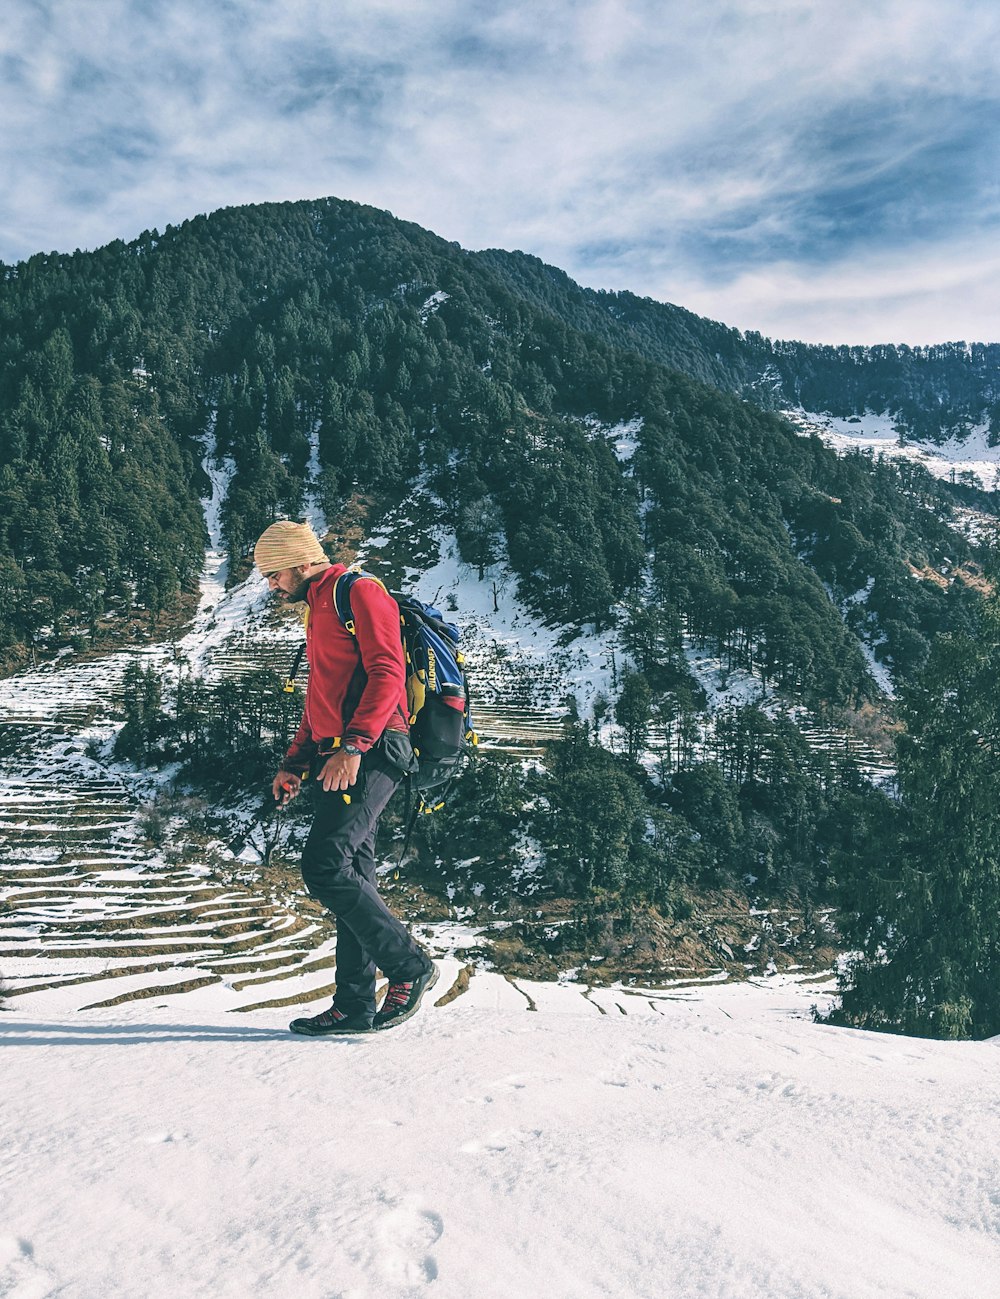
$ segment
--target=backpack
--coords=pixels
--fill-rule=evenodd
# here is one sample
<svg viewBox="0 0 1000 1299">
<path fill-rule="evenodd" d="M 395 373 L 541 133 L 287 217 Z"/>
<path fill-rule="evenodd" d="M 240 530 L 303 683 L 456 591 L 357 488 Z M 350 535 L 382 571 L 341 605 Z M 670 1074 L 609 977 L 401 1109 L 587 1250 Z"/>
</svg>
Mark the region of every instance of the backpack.
<svg viewBox="0 0 1000 1299">
<path fill-rule="evenodd" d="M 446 621 L 438 609 L 411 596 L 390 592 L 378 578 L 358 568 L 351 568 L 337 579 L 332 599 L 341 623 L 352 636 L 356 635 L 350 599 L 352 584 L 362 578 L 376 581 L 399 606 L 402 642 L 406 661 L 406 688 L 411 745 L 419 767 L 411 776 L 412 786 L 420 796 L 417 812 L 430 813 L 443 806 L 448 787 L 459 771 L 470 748 L 478 744 L 471 717 L 468 687 L 458 627 Z"/>
</svg>

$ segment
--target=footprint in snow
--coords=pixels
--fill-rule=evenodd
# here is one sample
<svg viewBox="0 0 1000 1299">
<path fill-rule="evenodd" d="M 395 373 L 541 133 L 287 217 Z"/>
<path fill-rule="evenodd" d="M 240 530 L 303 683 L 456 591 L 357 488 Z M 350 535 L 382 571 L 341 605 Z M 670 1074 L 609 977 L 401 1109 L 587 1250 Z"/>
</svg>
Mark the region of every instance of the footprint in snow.
<svg viewBox="0 0 1000 1299">
<path fill-rule="evenodd" d="M 801 1087 L 794 1081 L 786 1080 L 775 1074 L 772 1074 L 758 1080 L 755 1085 L 757 1090 L 772 1095 L 791 1099 L 795 1099 L 803 1094 Z"/>
<path fill-rule="evenodd" d="M 540 1130 L 523 1131 L 514 1129 L 497 1130 L 481 1140 L 473 1139 L 460 1146 L 461 1153 L 472 1154 L 494 1154 L 501 1153 L 511 1148 L 540 1138 L 542 1134 Z"/>
<path fill-rule="evenodd" d="M 517 1092 L 526 1089 L 531 1081 L 549 1081 L 538 1075 L 527 1075 L 511 1074 L 495 1080 L 490 1091 L 480 1095 L 471 1095 L 463 1098 L 463 1103 L 469 1105 L 493 1105 L 495 1098 L 492 1091 Z"/>
<path fill-rule="evenodd" d="M 512 1074 L 498 1080 L 496 1085 L 505 1087 L 511 1090 L 523 1090 L 528 1084 L 527 1080 L 523 1075 Z"/>
<path fill-rule="evenodd" d="M 444 1233 L 443 1219 L 435 1212 L 403 1205 L 381 1213 L 376 1229 L 380 1242 L 378 1266 L 386 1281 L 396 1285 L 414 1286 L 435 1281 L 438 1275 L 438 1266 L 432 1248 Z"/>
<path fill-rule="evenodd" d="M 54 1278 L 35 1262 L 33 1247 L 28 1241 L 9 1235 L 0 1235 L 0 1294 L 6 1299 L 46 1299 L 56 1291 Z"/>
</svg>

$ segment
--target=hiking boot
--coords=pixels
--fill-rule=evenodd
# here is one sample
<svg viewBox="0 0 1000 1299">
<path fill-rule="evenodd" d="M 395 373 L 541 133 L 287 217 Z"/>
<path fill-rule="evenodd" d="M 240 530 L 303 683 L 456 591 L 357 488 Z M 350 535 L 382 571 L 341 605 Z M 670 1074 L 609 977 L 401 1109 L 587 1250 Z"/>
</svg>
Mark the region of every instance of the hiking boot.
<svg viewBox="0 0 1000 1299">
<path fill-rule="evenodd" d="M 312 1036 L 341 1035 L 368 1032 L 372 1030 L 372 1015 L 366 1012 L 358 1012 L 349 1015 L 332 1006 L 325 1011 L 315 1016 L 294 1019 L 289 1025 L 291 1032 Z"/>
<path fill-rule="evenodd" d="M 412 1016 L 416 1011 L 425 992 L 435 985 L 438 977 L 438 970 L 434 962 L 429 962 L 426 970 L 411 981 L 398 981 L 390 983 L 380 1009 L 375 1015 L 373 1027 L 378 1030 L 394 1027 Z"/>
</svg>

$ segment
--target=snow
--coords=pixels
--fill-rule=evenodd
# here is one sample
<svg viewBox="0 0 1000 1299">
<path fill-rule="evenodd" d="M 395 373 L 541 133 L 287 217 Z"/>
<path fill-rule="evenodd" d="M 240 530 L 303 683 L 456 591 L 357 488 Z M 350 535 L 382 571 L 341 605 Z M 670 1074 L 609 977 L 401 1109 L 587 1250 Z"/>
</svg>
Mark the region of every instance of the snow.
<svg viewBox="0 0 1000 1299">
<path fill-rule="evenodd" d="M 217 458 L 214 430 L 205 438 L 203 466 L 211 482 L 211 496 L 203 500 L 209 543 L 200 580 L 200 600 L 191 628 L 177 643 L 173 653 L 175 664 L 185 662 L 194 673 L 204 674 L 208 656 L 248 623 L 253 615 L 261 616 L 268 600 L 268 586 L 255 571 L 248 579 L 227 593 L 225 588 L 228 575 L 228 567 L 221 523 L 221 509 L 235 470 L 235 462 L 229 457 Z"/>
<path fill-rule="evenodd" d="M 857 642 L 873 679 L 882 692 L 890 699 L 895 697 L 895 687 L 891 672 L 887 665 L 877 660 L 874 652 L 877 645 L 884 642 L 884 638 L 876 627 L 869 626 L 866 630 L 868 634 L 857 637 Z M 825 588 L 831 600 L 839 609 L 845 617 L 850 606 L 866 606 L 874 588 L 875 581 L 874 577 L 869 577 L 865 584 L 839 604 L 833 591 L 824 583 Z M 873 642 L 868 638 L 873 634 L 880 638 Z M 871 623 L 875 622 L 874 616 L 869 612 L 868 617 Z"/>
<path fill-rule="evenodd" d="M 637 417 L 629 421 L 620 423 L 609 431 L 608 438 L 619 461 L 626 462 L 630 460 L 640 445 L 640 435 L 643 425 L 642 417 Z"/>
<path fill-rule="evenodd" d="M 198 612 L 201 616 L 217 604 L 223 596 L 228 575 L 228 565 L 222 533 L 221 513 L 229 485 L 235 473 L 235 461 L 230 457 L 217 457 L 214 429 L 204 439 L 204 453 L 202 466 L 210 481 L 211 493 L 207 498 L 202 498 L 209 543 L 200 580 L 200 597 Z"/>
<path fill-rule="evenodd" d="M 436 556 L 430 563 L 406 569 L 404 589 L 458 621 L 462 631 L 462 647 L 469 664 L 475 710 L 495 704 L 514 675 L 526 682 L 531 695 L 528 707 L 539 718 L 553 722 L 565 715 L 564 695 L 573 694 L 582 717 L 590 714 L 597 695 L 611 696 L 617 635 L 613 632 L 576 634 L 568 646 L 565 626 L 544 624 L 518 596 L 506 556 L 502 556 L 479 577 L 477 570 L 461 561 L 453 533 L 438 524 L 425 532 Z M 380 534 L 369 538 L 357 558 L 363 565 L 369 552 L 407 528 L 406 511 L 412 509 L 417 495 L 431 496 L 418 484 L 402 508 L 385 519 Z M 498 590 L 498 610 L 494 610 L 494 582 Z"/>
<path fill-rule="evenodd" d="M 839 417 L 793 409 L 782 412 L 800 434 L 815 434 L 839 454 L 861 450 L 869 452 L 877 458 L 908 460 L 921 465 L 935 478 L 968 483 L 990 493 L 1000 487 L 1000 446 L 989 446 L 988 425 L 973 426 L 964 438 L 952 438 L 940 444 L 907 439 L 901 446 L 895 416 L 868 412 L 858 417 Z M 997 519 L 980 511 L 955 506 L 955 525 L 975 542 L 995 541 L 998 533 Z M 858 642 L 874 680 L 887 697 L 894 698 L 894 685 L 889 668 L 875 659 L 875 644 L 863 637 Z M 849 603 L 865 603 L 871 590 L 872 578 L 867 586 L 850 598 Z"/>
<path fill-rule="evenodd" d="M 221 882 L 201 861 L 178 866 L 142 845 L 137 792 L 151 797 L 170 773 L 137 774 L 108 761 L 109 709 L 129 660 L 213 671 L 212 657 L 241 635 L 299 639 L 299 630 L 268 621 L 266 585 L 256 575 L 226 593 L 219 510 L 233 469 L 206 439 L 208 552 L 195 624 L 181 641 L 84 663 L 64 660 L 0 683 L 0 715 L 32 739 L 26 768 L 0 781 L 2 831 L 23 846 L 4 885 L 3 978 L 10 993 L 0 1026 L 4 1065 L 0 1175 L 0 1295 L 7 1299 L 122 1299 L 209 1295 L 216 1299 L 372 1299 L 619 1296 L 682 1299 L 978 1299 L 1000 1262 L 998 1043 L 935 1043 L 817 1026 L 809 1009 L 830 1004 L 830 983 L 785 975 L 735 985 L 724 974 L 652 988 L 586 986 L 588 963 L 553 985 L 512 979 L 478 967 L 464 991 L 458 975 L 483 936 L 462 916 L 414 928 L 443 969 L 433 1003 L 392 1033 L 332 1042 L 290 1035 L 287 1020 L 325 1005 L 336 974 L 331 934 L 261 890 L 249 869 Z M 508 586 L 493 594 L 507 572 L 502 560 L 479 581 L 443 529 L 432 537 L 437 558 L 406 576 L 419 596 L 458 610 L 476 671 L 476 698 L 503 702 L 489 662 L 517 663 L 535 691 L 527 708 L 556 725 L 568 689 L 584 715 L 615 686 L 615 637 L 542 626 Z M 689 661 L 716 706 L 760 691 L 750 675 L 731 672 L 723 694 L 718 663 L 689 647 Z M 639 428 L 623 425 L 601 431 L 626 459 Z M 522 873 L 537 867 L 539 847 L 524 837 Z M 59 837 L 70 817 L 79 833 L 71 854 Z M 225 945 L 237 923 L 240 948 Z"/>
<path fill-rule="evenodd" d="M 324 536 L 327 530 L 327 523 L 320 499 L 320 481 L 322 470 L 319 441 L 320 421 L 315 421 L 309 436 L 310 456 L 307 468 L 305 498 L 303 508 L 303 517 L 310 525 L 318 538 Z"/>
<path fill-rule="evenodd" d="M 439 290 L 429 296 L 419 309 L 419 316 L 422 323 L 426 325 L 428 318 L 433 314 L 437 312 L 443 303 L 450 299 L 451 295 L 443 291 Z"/>
<path fill-rule="evenodd" d="M 602 438 L 610 445 L 617 459 L 623 464 L 630 461 L 641 444 L 640 437 L 643 426 L 643 418 L 638 416 L 626 421 L 622 421 L 612 426 L 604 423 L 596 416 L 592 415 L 583 418 L 581 422 L 591 438 Z"/>
<path fill-rule="evenodd" d="M 871 675 L 882 692 L 890 699 L 895 697 L 895 688 L 891 673 L 887 665 L 878 661 L 875 657 L 873 648 L 864 640 L 859 640 L 858 643 Z"/>
<path fill-rule="evenodd" d="M 684 655 L 690 674 L 706 694 L 706 711 L 711 714 L 727 706 L 743 707 L 761 706 L 766 702 L 773 702 L 774 692 L 765 687 L 759 675 L 738 667 L 727 669 L 722 659 L 708 648 L 699 645 L 684 633 Z"/>
<path fill-rule="evenodd" d="M 2 1016 L 5 1209 L 0 1226 L 0 1293 L 13 1299 L 268 1295 L 268 1299 L 552 1296 L 702 1299 L 982 1299 L 1000 1262 L 997 1043 L 937 1043 L 817 1026 L 808 1011 L 823 991 L 790 978 L 644 991 L 509 983 L 495 974 L 476 973 L 467 992 L 388 1033 L 337 1041 L 302 1039 L 286 1032 L 295 1007 L 228 1015 L 218 985 L 142 1005 L 77 1012 L 80 987 L 50 993 L 46 1011 L 21 1005 Z M 459 967 L 445 961 L 444 988 Z"/>
<path fill-rule="evenodd" d="M 846 418 L 794 409 L 781 412 L 803 434 L 814 433 L 835 450 L 842 453 L 852 450 L 866 450 L 895 459 L 908 459 L 921 464 L 935 477 L 955 480 L 964 474 L 970 475 L 973 482 L 987 492 L 997 488 L 1000 467 L 1000 446 L 989 446 L 987 425 L 974 426 L 965 439 L 952 438 L 940 444 L 908 439 L 901 447 L 895 419 L 892 415 L 866 413 L 862 416 Z"/>
</svg>

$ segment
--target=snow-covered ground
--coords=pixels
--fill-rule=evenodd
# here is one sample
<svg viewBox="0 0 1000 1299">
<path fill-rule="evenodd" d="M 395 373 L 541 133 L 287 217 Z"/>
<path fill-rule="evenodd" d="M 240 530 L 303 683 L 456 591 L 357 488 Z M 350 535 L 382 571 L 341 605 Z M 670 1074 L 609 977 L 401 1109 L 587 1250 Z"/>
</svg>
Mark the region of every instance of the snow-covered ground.
<svg viewBox="0 0 1000 1299">
<path fill-rule="evenodd" d="M 325 1005 L 335 973 L 330 935 L 241 878 L 231 883 L 143 848 L 137 793 L 150 798 L 158 785 L 108 761 L 109 709 L 131 651 L 92 662 L 59 662 L 0 684 L 0 719 L 23 727 L 31 760 L 0 786 L 0 827 L 13 850 L 0 941 L 11 996 L 0 1018 L 4 1086 L 0 1092 L 0 1299 L 188 1298 L 347 1299 L 639 1296 L 661 1299 L 980 1299 L 1000 1262 L 999 1042 L 945 1045 L 816 1026 L 809 1008 L 830 1001 L 830 986 L 784 976 L 748 984 L 700 983 L 649 990 L 512 982 L 480 968 L 460 992 L 463 951 L 478 940 L 458 919 L 419 930 L 443 968 L 437 1000 L 393 1033 L 330 1043 L 289 1035 L 287 1020 Z M 500 708 L 502 689 L 532 687 L 524 708 L 557 729 L 563 692 L 572 691 L 584 716 L 623 668 L 610 633 L 567 639 L 562 628 L 544 628 L 503 584 L 501 563 L 477 580 L 442 532 L 407 576 L 410 589 L 459 612 L 485 704 Z M 194 627 L 179 643 L 134 652 L 163 668 L 215 670 L 233 640 L 297 642 L 297 628 L 270 624 L 259 577 L 225 592 L 218 512 L 231 471 L 207 447 L 209 550 Z M 722 691 L 719 665 L 691 653 L 714 706 L 753 694 L 753 679 L 733 673 Z M 608 432 L 623 458 L 637 429 L 624 425 Z"/>
<path fill-rule="evenodd" d="M 907 439 L 901 446 L 895 420 L 891 415 L 867 413 L 858 417 L 840 417 L 794 409 L 781 412 L 802 434 L 815 433 L 840 454 L 850 450 L 866 450 L 895 459 L 907 459 L 923 465 L 935 477 L 961 481 L 963 475 L 969 475 L 969 481 L 988 492 L 997 489 L 1000 466 L 1000 446 L 989 446 L 986 425 L 973 427 L 965 439 L 952 438 L 941 444 Z"/>
<path fill-rule="evenodd" d="M 438 608 L 461 625 L 462 643 L 470 674 L 475 722 L 486 720 L 486 731 L 550 739 L 560 733 L 560 720 L 567 712 L 566 697 L 573 695 L 582 718 L 590 715 L 597 697 L 612 698 L 617 634 L 582 632 L 568 643 L 565 626 L 544 624 L 518 596 L 516 580 L 502 552 L 480 579 L 476 569 L 462 562 L 453 532 L 440 522 L 425 522 L 442 512 L 441 503 L 422 486 L 416 486 L 405 502 L 383 519 L 378 533 L 367 538 L 358 559 L 391 583 L 396 579 L 380 566 L 384 549 L 417 556 L 399 575 L 403 589 Z"/>
<path fill-rule="evenodd" d="M 77 1013 L 69 988 L 44 1011 L 21 1007 L 0 1015 L 4 1067 L 0 1292 L 7 1299 L 172 1299 L 183 1297 L 295 1299 L 508 1299 L 540 1295 L 561 1299 L 986 1299 L 1000 1270 L 1000 1042 L 944 1044 L 816 1026 L 808 1013 L 823 992 L 788 978 L 647 992 L 525 985 L 519 993 L 497 975 L 476 973 L 466 993 L 388 1033 L 337 1041 L 297 1038 L 284 1027 L 294 1009 L 228 1014 L 213 987 L 176 1001 Z M 448 961 L 438 992 L 458 967 Z"/>
</svg>

